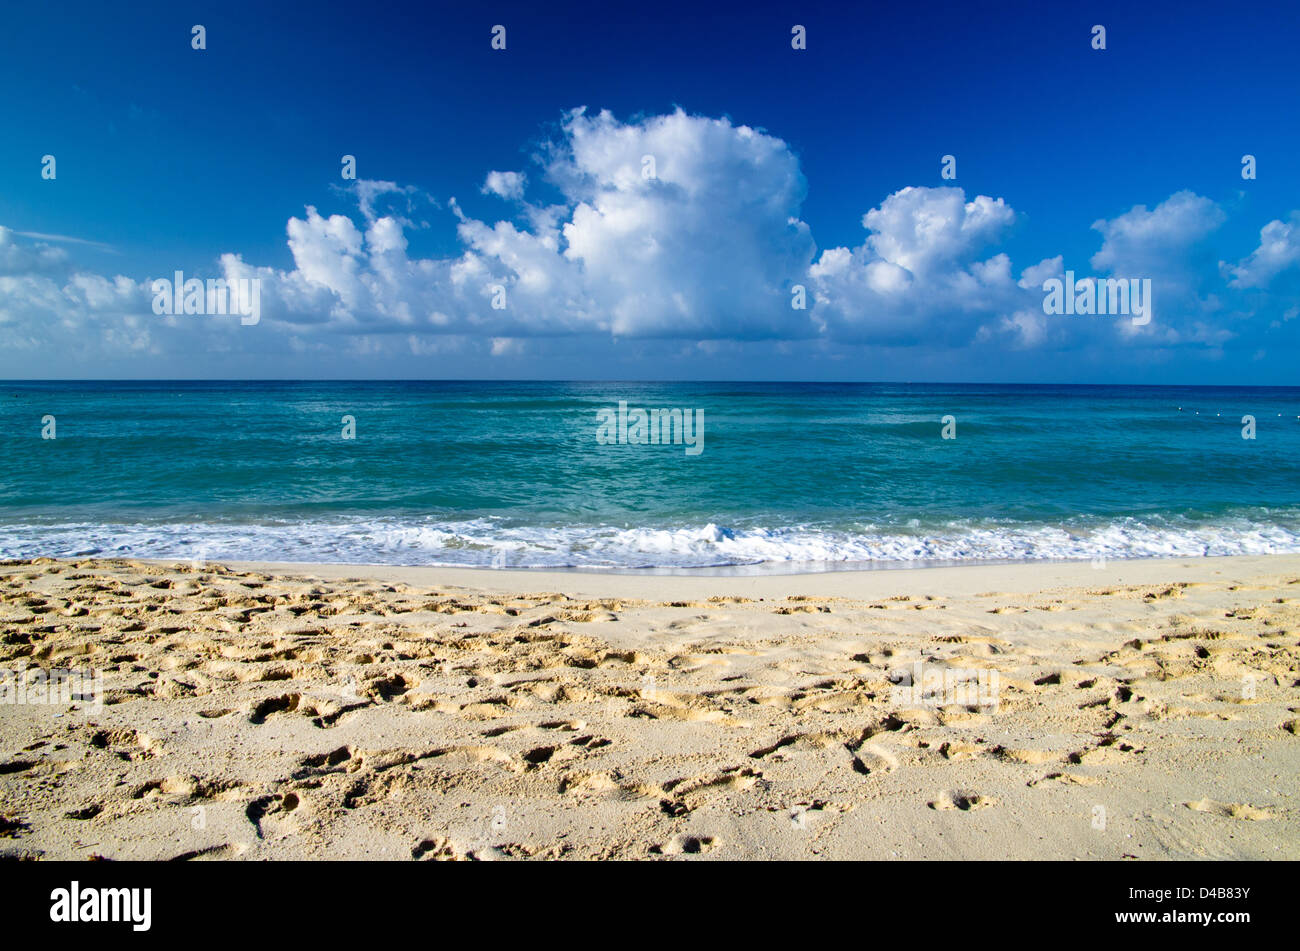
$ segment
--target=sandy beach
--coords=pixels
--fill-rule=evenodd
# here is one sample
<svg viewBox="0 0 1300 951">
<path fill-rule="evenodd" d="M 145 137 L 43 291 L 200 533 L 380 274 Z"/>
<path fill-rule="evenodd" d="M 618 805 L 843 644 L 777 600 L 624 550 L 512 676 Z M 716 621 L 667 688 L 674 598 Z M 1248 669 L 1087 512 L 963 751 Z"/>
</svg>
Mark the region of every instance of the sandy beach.
<svg viewBox="0 0 1300 951">
<path fill-rule="evenodd" d="M 529 858 L 846 859 L 1300 859 L 1300 555 L 918 569 L 749 577 L 659 576 L 321 565 L 205 564 L 43 559 L 0 565 L 0 668 L 91 669 L 103 678 L 95 700 L 53 704 L 17 696 L 13 677 L 0 719 L 0 855 L 44 859 L 518 859 Z"/>
</svg>

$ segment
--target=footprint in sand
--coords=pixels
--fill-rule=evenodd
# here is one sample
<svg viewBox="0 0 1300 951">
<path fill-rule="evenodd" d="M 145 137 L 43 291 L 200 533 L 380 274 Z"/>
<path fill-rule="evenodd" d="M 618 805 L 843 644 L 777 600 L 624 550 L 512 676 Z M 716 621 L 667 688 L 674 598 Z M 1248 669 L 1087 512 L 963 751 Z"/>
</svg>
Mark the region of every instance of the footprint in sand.
<svg viewBox="0 0 1300 951">
<path fill-rule="evenodd" d="M 1241 803 L 1226 803 L 1213 800 L 1207 798 L 1192 802 L 1183 803 L 1186 807 L 1195 811 L 1208 813 L 1226 818 L 1230 818 L 1251 821 L 1265 821 L 1274 818 L 1274 814 L 1271 810 Z"/>
<path fill-rule="evenodd" d="M 685 834 L 675 835 L 668 843 L 650 847 L 651 854 L 673 855 L 690 854 L 701 854 L 712 850 L 720 844 L 720 840 L 712 836 L 701 836 Z"/>
<path fill-rule="evenodd" d="M 459 845 L 447 837 L 434 837 L 423 840 L 412 849 L 412 858 L 418 861 L 463 861 L 467 859 L 466 851 Z"/>
<path fill-rule="evenodd" d="M 927 803 L 929 808 L 940 811 L 954 810 L 969 811 L 990 807 L 996 804 L 996 799 L 958 790 L 943 790 L 936 799 Z"/>
<path fill-rule="evenodd" d="M 268 838 L 268 825 L 275 825 L 280 833 L 294 831 L 297 827 L 285 821 L 291 813 L 296 812 L 304 802 L 297 792 L 287 792 L 262 796 L 249 803 L 245 811 L 246 816 L 254 828 L 259 839 Z"/>
</svg>

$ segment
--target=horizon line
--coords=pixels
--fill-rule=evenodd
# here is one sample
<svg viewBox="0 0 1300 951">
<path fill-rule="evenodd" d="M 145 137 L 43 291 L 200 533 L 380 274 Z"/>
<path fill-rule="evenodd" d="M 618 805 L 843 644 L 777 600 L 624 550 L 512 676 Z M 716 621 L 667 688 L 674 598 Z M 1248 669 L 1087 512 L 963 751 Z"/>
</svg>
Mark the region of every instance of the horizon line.
<svg viewBox="0 0 1300 951">
<path fill-rule="evenodd" d="M 1095 383 L 1071 382 L 951 381 L 919 380 L 906 381 L 816 380 L 784 379 L 779 380 L 699 379 L 574 378 L 568 379 L 518 378 L 281 378 L 260 377 L 238 378 L 104 378 L 36 378 L 2 379 L 0 385 L 37 384 L 91 384 L 110 383 L 133 384 L 237 384 L 260 383 L 325 384 L 370 383 L 379 384 L 432 383 L 520 384 L 527 383 L 574 384 L 718 384 L 745 385 L 895 386 L 994 386 L 1017 387 L 1122 387 L 1161 389 L 1188 388 L 1215 389 L 1249 388 L 1254 389 L 1300 389 L 1300 384 L 1200 383 L 1139 383 L 1117 382 Z"/>
</svg>

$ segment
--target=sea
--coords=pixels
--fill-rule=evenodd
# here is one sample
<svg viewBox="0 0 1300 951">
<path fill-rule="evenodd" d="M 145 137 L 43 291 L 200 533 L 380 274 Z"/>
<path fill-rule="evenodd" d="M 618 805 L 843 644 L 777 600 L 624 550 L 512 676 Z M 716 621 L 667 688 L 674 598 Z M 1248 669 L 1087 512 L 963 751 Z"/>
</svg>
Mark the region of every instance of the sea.
<svg viewBox="0 0 1300 951">
<path fill-rule="evenodd" d="M 0 382 L 0 559 L 97 556 L 210 561 L 256 561 L 735 574 L 985 563 L 1300 553 L 1300 388 L 788 383 L 445 382 Z"/>
</svg>

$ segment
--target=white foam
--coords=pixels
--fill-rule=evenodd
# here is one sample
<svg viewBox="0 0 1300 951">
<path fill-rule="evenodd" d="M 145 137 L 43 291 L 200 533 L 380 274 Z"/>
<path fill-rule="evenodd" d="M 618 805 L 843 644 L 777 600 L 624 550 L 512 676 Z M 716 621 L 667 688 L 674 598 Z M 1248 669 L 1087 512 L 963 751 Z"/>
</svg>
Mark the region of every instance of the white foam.
<svg viewBox="0 0 1300 951">
<path fill-rule="evenodd" d="M 1176 519 L 1127 519 L 1085 526 L 950 523 L 926 529 L 915 523 L 835 529 L 811 526 L 730 528 L 713 524 L 672 527 L 621 528 L 614 526 L 543 527 L 510 525 L 489 518 L 452 522 L 391 517 L 268 522 L 256 524 L 202 523 L 25 523 L 0 526 L 0 558 L 84 556 L 339 563 L 631 569 L 777 568 L 799 570 L 942 563 L 1300 553 L 1300 517 L 1290 514 L 1275 520 L 1228 518 L 1200 524 Z"/>
</svg>

